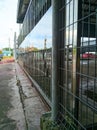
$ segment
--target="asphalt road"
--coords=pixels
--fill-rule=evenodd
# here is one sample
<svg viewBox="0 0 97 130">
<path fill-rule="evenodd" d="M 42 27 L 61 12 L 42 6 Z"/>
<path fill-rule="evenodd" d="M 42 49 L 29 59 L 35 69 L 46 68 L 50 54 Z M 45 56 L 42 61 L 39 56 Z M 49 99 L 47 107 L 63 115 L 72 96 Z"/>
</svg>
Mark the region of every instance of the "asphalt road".
<svg viewBox="0 0 97 130">
<path fill-rule="evenodd" d="M 23 113 L 22 105 L 20 101 L 20 97 L 18 91 L 18 87 L 16 85 L 16 81 L 17 83 L 16 78 L 15 67 L 14 63 L 7 63 L 9 64 L 4 64 L 0 65 L 0 130 L 25 130 L 25 119 Z"/>
</svg>

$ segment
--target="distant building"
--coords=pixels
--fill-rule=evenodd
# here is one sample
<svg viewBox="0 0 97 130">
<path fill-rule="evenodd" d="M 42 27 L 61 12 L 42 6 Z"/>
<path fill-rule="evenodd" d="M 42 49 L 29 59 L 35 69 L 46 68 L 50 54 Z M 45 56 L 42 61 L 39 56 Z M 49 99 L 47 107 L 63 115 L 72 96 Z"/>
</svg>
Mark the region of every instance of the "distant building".
<svg viewBox="0 0 97 130">
<path fill-rule="evenodd" d="M 12 55 L 12 51 L 9 51 L 3 50 L 3 56 L 11 56 Z"/>
</svg>

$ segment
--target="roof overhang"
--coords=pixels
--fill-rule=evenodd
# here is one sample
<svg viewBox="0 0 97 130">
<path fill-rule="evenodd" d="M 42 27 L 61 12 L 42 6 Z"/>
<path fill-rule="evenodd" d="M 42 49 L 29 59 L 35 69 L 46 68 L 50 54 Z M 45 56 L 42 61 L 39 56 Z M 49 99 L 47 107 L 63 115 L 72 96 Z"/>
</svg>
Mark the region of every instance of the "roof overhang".
<svg viewBox="0 0 97 130">
<path fill-rule="evenodd" d="M 83 36 L 86 37 L 93 37 L 94 39 L 95 35 L 96 21 L 96 12 L 97 4 L 97 0 L 91 0 L 90 2 L 87 0 L 86 0 L 82 2 L 82 18 L 83 16 L 84 20 L 82 20 L 82 23 L 84 27 Z M 90 29 L 90 33 L 88 30 L 88 29 Z M 89 32 L 89 34 L 87 33 Z"/>
<path fill-rule="evenodd" d="M 22 23 L 24 19 L 26 13 L 30 0 L 18 0 L 17 11 L 17 23 Z"/>
</svg>

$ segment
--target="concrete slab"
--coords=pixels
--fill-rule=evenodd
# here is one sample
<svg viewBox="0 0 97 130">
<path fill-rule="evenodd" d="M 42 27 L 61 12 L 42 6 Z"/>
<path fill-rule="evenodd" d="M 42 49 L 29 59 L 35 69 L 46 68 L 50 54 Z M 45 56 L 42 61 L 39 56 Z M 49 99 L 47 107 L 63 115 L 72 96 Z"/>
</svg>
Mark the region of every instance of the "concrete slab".
<svg viewBox="0 0 97 130">
<path fill-rule="evenodd" d="M 11 63 L 7 64 L 1 64 L 0 67 L 0 130 L 40 130 L 40 118 L 42 114 L 48 111 L 41 99 L 36 90 L 32 85 L 30 81 L 24 72 L 17 63 Z"/>
<path fill-rule="evenodd" d="M 22 89 L 24 96 L 23 102 L 24 106 L 25 114 L 28 127 L 28 130 L 40 130 L 40 118 L 42 115 L 44 113 L 48 111 L 41 99 L 36 90 L 32 85 L 28 78 L 24 72 L 25 71 L 21 70 L 20 66 L 17 64 L 16 63 L 17 76 L 20 81 L 20 85 L 22 86 Z"/>
<path fill-rule="evenodd" d="M 9 63 L 11 64 L 4 64 L 0 65 L 0 130 L 26 130 L 25 121 L 25 119 L 23 111 L 22 104 L 20 100 L 20 94 L 19 96 L 18 86 L 15 84 L 17 83 L 15 69 L 15 64 L 13 63 Z"/>
</svg>

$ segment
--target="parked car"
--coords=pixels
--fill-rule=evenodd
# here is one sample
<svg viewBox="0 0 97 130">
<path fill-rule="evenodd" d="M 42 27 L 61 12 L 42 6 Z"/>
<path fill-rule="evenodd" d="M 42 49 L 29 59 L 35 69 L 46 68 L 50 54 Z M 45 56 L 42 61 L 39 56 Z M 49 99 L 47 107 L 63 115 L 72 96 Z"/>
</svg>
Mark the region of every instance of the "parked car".
<svg viewBox="0 0 97 130">
<path fill-rule="evenodd" d="M 0 54 L 0 62 L 3 58 L 3 54 Z"/>
<path fill-rule="evenodd" d="M 82 53 L 82 58 L 97 58 L 97 55 L 95 53 L 91 52 L 87 52 L 83 54 Z"/>
</svg>

